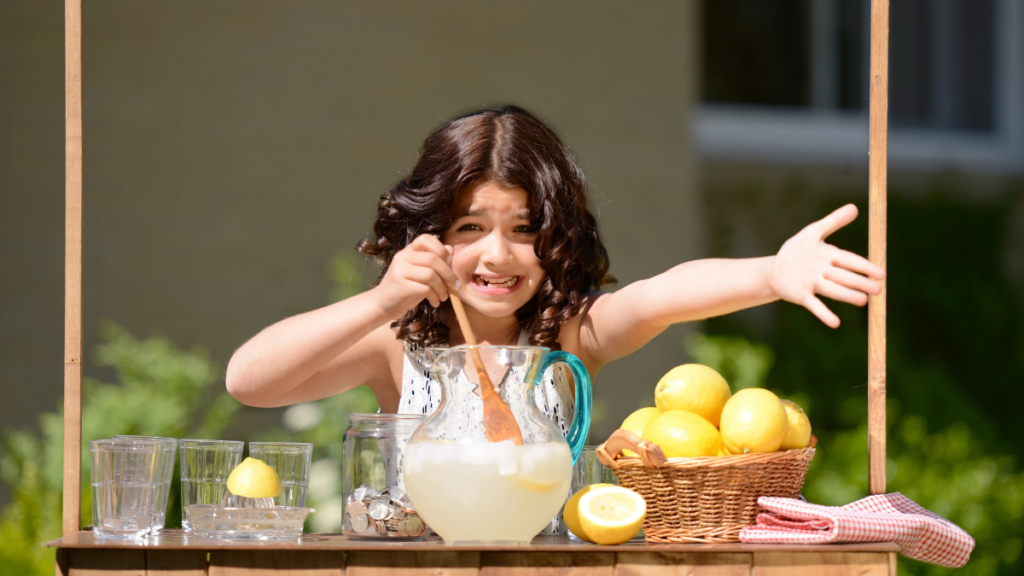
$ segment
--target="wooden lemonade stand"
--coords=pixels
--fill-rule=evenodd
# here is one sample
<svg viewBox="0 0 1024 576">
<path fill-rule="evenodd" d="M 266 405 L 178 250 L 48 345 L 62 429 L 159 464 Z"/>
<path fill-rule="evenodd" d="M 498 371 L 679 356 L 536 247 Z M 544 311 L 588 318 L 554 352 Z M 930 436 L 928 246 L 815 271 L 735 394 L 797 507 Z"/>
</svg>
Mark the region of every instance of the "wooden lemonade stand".
<svg viewBox="0 0 1024 576">
<path fill-rule="evenodd" d="M 65 0 L 66 102 L 66 189 L 64 462 L 62 538 L 46 544 L 57 548 L 56 575 L 61 576 L 115 575 L 120 576 L 228 576 L 276 573 L 309 576 L 383 574 L 610 574 L 775 575 L 895 575 L 898 544 L 886 543 L 814 545 L 778 545 L 734 543 L 658 544 L 631 542 L 618 546 L 600 546 L 571 541 L 565 537 L 538 537 L 528 546 L 448 546 L 436 537 L 420 542 L 355 541 L 338 534 L 309 534 L 294 542 L 242 541 L 216 541 L 191 538 L 179 530 L 165 530 L 161 536 L 143 541 L 101 540 L 79 526 L 81 500 L 82 248 L 82 129 L 81 0 Z M 886 268 L 886 174 L 887 168 L 888 0 L 871 0 L 871 22 L 869 185 L 869 260 Z M 886 428 L 885 283 L 880 294 L 869 299 L 869 484 L 871 495 L 886 492 Z"/>
</svg>

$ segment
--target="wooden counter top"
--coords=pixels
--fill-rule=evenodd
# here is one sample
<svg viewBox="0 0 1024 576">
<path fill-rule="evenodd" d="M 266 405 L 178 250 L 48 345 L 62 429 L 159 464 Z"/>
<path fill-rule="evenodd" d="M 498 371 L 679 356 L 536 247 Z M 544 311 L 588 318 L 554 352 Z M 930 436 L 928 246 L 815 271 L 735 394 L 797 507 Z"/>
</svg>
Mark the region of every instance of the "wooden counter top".
<svg viewBox="0 0 1024 576">
<path fill-rule="evenodd" d="M 446 545 L 436 534 L 420 542 L 406 542 L 350 539 L 340 534 L 307 534 L 297 541 L 217 540 L 195 538 L 186 534 L 181 530 L 165 530 L 161 536 L 138 541 L 99 539 L 90 531 L 83 531 L 46 543 L 46 546 L 68 549 L 113 549 L 212 550 L 226 549 L 239 550 L 377 551 L 454 552 L 633 552 L 746 553 L 776 551 L 815 552 L 899 552 L 900 547 L 893 542 L 819 545 L 788 544 L 784 545 L 732 543 L 708 544 L 650 544 L 640 541 L 632 541 L 618 546 L 603 546 L 576 541 L 563 536 L 539 536 L 526 546 L 465 545 L 458 546 Z"/>
<path fill-rule="evenodd" d="M 79 532 L 45 544 L 58 549 L 56 576 L 389 576 L 395 573 L 404 576 L 638 576 L 642 575 L 773 576 L 896 576 L 896 555 L 900 547 L 893 543 L 814 545 L 714 544 L 648 544 L 639 540 L 616 546 L 600 546 L 572 541 L 566 537 L 539 537 L 525 546 L 448 546 L 436 536 L 420 542 L 367 541 L 351 540 L 339 534 L 307 534 L 297 541 L 227 541 L 200 539 L 185 535 L 181 530 L 166 530 L 161 536 L 137 542 L 99 539 L 90 531 Z"/>
</svg>

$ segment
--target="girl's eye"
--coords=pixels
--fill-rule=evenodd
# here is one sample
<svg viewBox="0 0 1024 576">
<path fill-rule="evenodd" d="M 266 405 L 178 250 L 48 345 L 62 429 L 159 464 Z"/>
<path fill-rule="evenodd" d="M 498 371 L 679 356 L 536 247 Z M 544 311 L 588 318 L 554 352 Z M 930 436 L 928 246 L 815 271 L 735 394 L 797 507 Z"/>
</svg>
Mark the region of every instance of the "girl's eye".
<svg viewBox="0 0 1024 576">
<path fill-rule="evenodd" d="M 474 224 L 464 224 L 458 228 L 458 232 L 478 231 L 482 229 L 478 225 Z"/>
<path fill-rule="evenodd" d="M 533 234 L 538 232 L 535 227 L 527 225 L 519 226 L 513 230 L 518 233 L 529 234 Z"/>
</svg>

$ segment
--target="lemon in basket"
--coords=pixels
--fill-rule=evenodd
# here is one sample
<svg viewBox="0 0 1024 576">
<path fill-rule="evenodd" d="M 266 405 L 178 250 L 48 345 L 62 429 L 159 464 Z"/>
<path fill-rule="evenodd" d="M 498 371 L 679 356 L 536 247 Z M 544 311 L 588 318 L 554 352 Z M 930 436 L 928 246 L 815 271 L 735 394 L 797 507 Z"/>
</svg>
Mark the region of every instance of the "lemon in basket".
<svg viewBox="0 0 1024 576">
<path fill-rule="evenodd" d="M 697 414 L 680 410 L 672 410 L 660 413 L 645 427 L 642 437 L 658 445 L 667 458 L 709 456 L 718 456 L 722 446 L 722 438 L 717 429 L 709 422 Z"/>
<path fill-rule="evenodd" d="M 661 411 L 684 410 L 701 416 L 714 426 L 718 426 L 721 413 L 726 402 L 730 399 L 731 391 L 725 379 L 715 370 L 707 366 L 691 363 L 674 368 L 664 375 L 655 387 L 655 404 Z"/>
<path fill-rule="evenodd" d="M 781 446 L 780 450 L 799 449 L 805 448 L 809 444 L 811 433 L 811 426 L 808 417 L 802 408 L 795 403 L 789 400 L 781 400 L 787 414 L 789 425 L 787 434 Z"/>
<path fill-rule="evenodd" d="M 261 460 L 248 457 L 237 466 L 231 472 L 227 480 L 227 488 L 234 495 L 245 498 L 272 498 L 280 495 L 282 489 L 279 477 L 273 469 Z"/>
<path fill-rule="evenodd" d="M 566 503 L 563 512 L 563 520 L 570 531 L 575 535 L 582 540 L 593 543 L 594 542 L 585 532 L 582 527 L 579 510 L 579 503 L 582 497 L 593 489 L 614 486 L 613 484 L 603 483 L 598 483 L 585 486 L 578 490 Z"/>
<path fill-rule="evenodd" d="M 620 429 L 628 430 L 642 437 L 644 429 L 650 421 L 662 412 L 656 407 L 646 407 L 638 410 L 629 415 L 621 424 Z M 632 450 L 624 449 L 623 454 L 629 457 L 636 457 L 639 455 Z"/>
<path fill-rule="evenodd" d="M 604 545 L 621 544 L 636 536 L 642 525 L 646 512 L 646 503 L 642 496 L 632 490 L 617 486 L 603 486 L 593 488 L 581 496 L 578 505 L 579 518 L 582 530 L 591 542 Z M 576 534 L 582 538 L 581 534 Z"/>
<path fill-rule="evenodd" d="M 749 388 L 737 392 L 726 404 L 722 412 L 720 428 L 722 441 L 730 454 L 765 453 L 779 450 L 788 433 L 789 421 L 786 410 L 779 398 L 769 390 L 757 388 Z"/>
</svg>

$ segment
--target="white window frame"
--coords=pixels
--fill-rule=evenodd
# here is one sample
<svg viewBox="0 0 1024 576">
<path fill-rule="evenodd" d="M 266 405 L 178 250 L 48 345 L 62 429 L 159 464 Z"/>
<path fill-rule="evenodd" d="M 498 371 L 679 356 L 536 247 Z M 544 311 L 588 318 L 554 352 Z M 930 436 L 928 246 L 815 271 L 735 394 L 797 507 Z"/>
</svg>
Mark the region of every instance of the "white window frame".
<svg viewBox="0 0 1024 576">
<path fill-rule="evenodd" d="M 832 167 L 862 167 L 867 165 L 868 139 L 868 111 L 845 112 L 826 106 L 798 107 L 776 107 L 723 104 L 702 104 L 693 109 L 691 128 L 696 149 L 702 159 Z M 985 134 L 932 129 L 889 128 L 889 169 L 915 171 L 955 170 L 960 172 L 1005 175 L 1024 175 L 1024 31 L 1024 5 L 1018 0 L 996 0 L 994 7 L 996 27 L 993 70 L 995 86 L 994 132 Z M 813 88 L 816 104 L 829 99 L 830 94 L 820 81 Z M 814 21 L 830 16 L 820 8 L 827 5 L 827 0 L 816 0 Z M 820 69 L 822 57 L 816 57 L 811 66 Z"/>
</svg>

